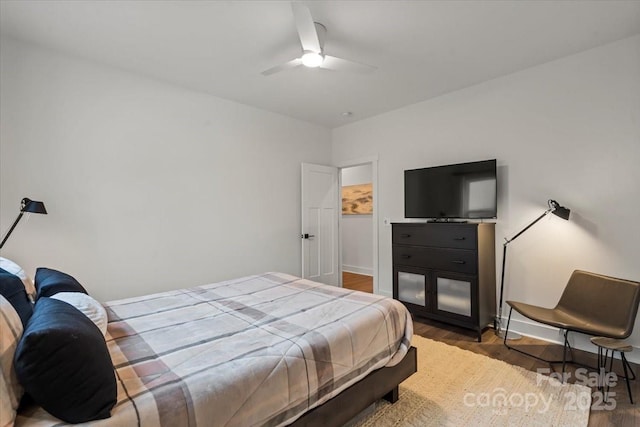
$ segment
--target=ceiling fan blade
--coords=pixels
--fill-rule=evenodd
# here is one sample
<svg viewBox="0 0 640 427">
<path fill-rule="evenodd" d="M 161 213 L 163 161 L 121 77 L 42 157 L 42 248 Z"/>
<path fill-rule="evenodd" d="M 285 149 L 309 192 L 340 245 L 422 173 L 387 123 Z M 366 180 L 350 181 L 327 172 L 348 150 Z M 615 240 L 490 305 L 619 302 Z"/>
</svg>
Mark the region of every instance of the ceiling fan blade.
<svg viewBox="0 0 640 427">
<path fill-rule="evenodd" d="M 376 67 L 356 62 L 343 59 L 328 55 L 324 55 L 324 60 L 320 67 L 321 68 L 338 71 L 346 71 L 360 73 L 369 73 L 374 71 L 378 68 Z"/>
<path fill-rule="evenodd" d="M 300 57 L 295 59 L 288 62 L 266 70 L 260 73 L 263 74 L 261 75 L 267 76 L 278 72 L 297 67 L 302 65 L 302 61 Z"/>
<path fill-rule="evenodd" d="M 302 47 L 303 50 L 319 53 L 321 52 L 321 48 L 319 39 L 313 19 L 309 10 L 306 6 L 296 2 L 292 2 L 292 9 L 296 26 Z"/>
</svg>

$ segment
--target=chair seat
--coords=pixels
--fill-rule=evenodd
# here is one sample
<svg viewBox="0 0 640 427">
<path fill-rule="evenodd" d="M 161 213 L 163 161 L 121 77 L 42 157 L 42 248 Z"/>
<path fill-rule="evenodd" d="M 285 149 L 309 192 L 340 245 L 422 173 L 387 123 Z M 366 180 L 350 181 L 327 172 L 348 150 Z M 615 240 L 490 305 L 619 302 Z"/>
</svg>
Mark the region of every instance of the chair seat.
<svg viewBox="0 0 640 427">
<path fill-rule="evenodd" d="M 535 321 L 564 329 L 591 335 L 596 335 L 609 338 L 622 339 L 627 338 L 625 329 L 597 322 L 587 316 L 583 316 L 568 312 L 558 308 L 549 309 L 520 302 L 512 301 L 506 301 L 512 308 L 522 315 Z"/>
<path fill-rule="evenodd" d="M 574 363 L 568 336 L 570 332 L 577 332 L 600 337 L 597 342 L 606 342 L 607 338 L 624 339 L 631 335 L 640 303 L 640 282 L 629 281 L 579 270 L 574 270 L 555 308 L 550 309 L 513 301 L 506 301 L 511 307 L 504 336 L 504 343 L 506 347 L 548 363 L 562 363 L 562 371 L 564 375 L 566 362 Z M 548 360 L 511 346 L 507 343 L 511 316 L 514 309 L 522 315 L 537 322 L 557 327 L 564 331 L 563 357 L 561 361 Z M 572 359 L 567 361 L 567 349 Z M 620 351 L 621 358 L 625 361 L 624 352 Z M 623 363 L 627 379 L 627 364 Z M 631 398 L 630 386 L 627 381 L 627 387 Z M 598 347 L 600 355 L 603 347 Z"/>
<path fill-rule="evenodd" d="M 602 348 L 622 352 L 629 352 L 633 350 L 633 346 L 626 341 L 603 337 L 593 337 L 589 340 L 595 345 Z"/>
</svg>

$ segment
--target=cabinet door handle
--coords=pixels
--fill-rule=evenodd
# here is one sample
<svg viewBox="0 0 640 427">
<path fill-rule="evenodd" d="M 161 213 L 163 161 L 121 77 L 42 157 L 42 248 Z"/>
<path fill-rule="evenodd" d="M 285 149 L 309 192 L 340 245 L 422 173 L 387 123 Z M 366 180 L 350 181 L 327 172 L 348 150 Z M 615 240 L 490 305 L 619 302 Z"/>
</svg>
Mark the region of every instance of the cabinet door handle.
<svg viewBox="0 0 640 427">
<path fill-rule="evenodd" d="M 450 262 L 457 264 L 466 264 L 466 261 L 462 260 L 453 260 Z"/>
<path fill-rule="evenodd" d="M 454 237 L 453 240 L 459 241 L 463 241 L 467 239 L 464 237 Z"/>
<path fill-rule="evenodd" d="M 400 237 L 404 238 L 408 238 L 411 237 L 411 234 L 401 234 Z"/>
<path fill-rule="evenodd" d="M 411 255 L 403 254 L 402 253 L 401 258 L 406 259 L 410 259 L 411 257 Z"/>
</svg>

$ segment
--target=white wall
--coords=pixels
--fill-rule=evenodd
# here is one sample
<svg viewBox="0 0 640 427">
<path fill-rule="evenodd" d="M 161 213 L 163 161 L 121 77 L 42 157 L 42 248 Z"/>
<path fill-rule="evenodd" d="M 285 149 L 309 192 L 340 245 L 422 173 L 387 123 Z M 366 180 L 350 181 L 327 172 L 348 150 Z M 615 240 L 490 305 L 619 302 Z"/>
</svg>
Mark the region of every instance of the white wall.
<svg viewBox="0 0 640 427">
<path fill-rule="evenodd" d="M 581 269 L 640 281 L 638 246 L 640 239 L 640 50 L 640 35 L 597 48 L 333 130 L 333 163 L 369 155 L 377 155 L 379 159 L 379 286 L 382 293 L 390 294 L 392 285 L 391 228 L 382 225 L 382 218 L 403 219 L 403 170 L 442 164 L 497 158 L 499 179 L 498 214 L 496 229 L 497 272 L 499 277 L 503 238 L 512 236 L 545 210 L 547 199 L 553 198 L 572 210 L 569 223 L 550 215 L 509 245 L 505 298 L 551 307 L 555 305 L 572 271 Z M 518 330 L 553 339 L 559 338 L 557 331 L 537 327 L 524 322 L 515 322 Z M 640 346 L 640 327 L 637 322 L 631 342 Z"/>
<path fill-rule="evenodd" d="M 372 168 L 371 164 L 363 164 L 363 165 L 348 167 L 341 169 L 341 182 L 342 186 L 347 186 L 371 183 L 372 181 Z"/>
<path fill-rule="evenodd" d="M 50 215 L 32 215 L 28 223 L 23 220 L 5 246 L 1 255 L 21 263 L 32 275 L 37 266 L 48 266 L 73 274 L 99 301 L 191 286 L 263 271 L 282 271 L 300 275 L 300 162 L 330 163 L 330 131 L 314 125 L 81 60 L 6 39 L 0 45 L 0 167 L 0 230 L 5 231 L 17 215 L 20 199 L 25 196 L 45 202 Z"/>
<path fill-rule="evenodd" d="M 344 271 L 361 274 L 373 275 L 373 226 L 371 213 L 361 215 L 342 215 L 341 229 L 342 249 L 342 267 Z M 372 182 L 372 164 L 366 164 L 341 169 L 341 180 L 342 186 L 346 186 L 370 183 Z"/>
<path fill-rule="evenodd" d="M 556 303 L 572 270 L 578 268 L 640 281 L 638 258 L 640 195 L 640 35 L 330 131 L 292 119 L 9 40 L 0 41 L 0 228 L 4 232 L 14 219 L 23 196 L 45 201 L 50 215 L 24 219 L 1 253 L 34 271 L 37 266 L 50 266 L 74 274 L 100 301 L 183 287 L 266 270 L 300 273 L 299 162 L 340 163 L 369 156 L 379 158 L 378 177 L 380 292 L 390 295 L 392 279 L 390 227 L 382 226 L 382 219 L 403 220 L 403 169 L 491 158 L 498 158 L 500 188 L 496 246 L 499 271 L 502 238 L 512 236 L 545 209 L 547 199 L 553 197 L 572 210 L 571 222 L 548 217 L 509 246 L 506 298 L 549 306 Z M 556 339 L 558 334 L 520 321 L 517 329 Z M 640 329 L 637 324 L 631 343 L 640 345 Z"/>
</svg>

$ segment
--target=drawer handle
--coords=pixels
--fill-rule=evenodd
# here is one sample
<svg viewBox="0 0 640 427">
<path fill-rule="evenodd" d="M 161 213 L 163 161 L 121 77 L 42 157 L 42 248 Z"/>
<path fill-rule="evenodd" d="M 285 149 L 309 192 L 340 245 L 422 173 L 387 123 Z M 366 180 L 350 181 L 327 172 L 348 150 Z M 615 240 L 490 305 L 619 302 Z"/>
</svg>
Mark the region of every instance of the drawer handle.
<svg viewBox="0 0 640 427">
<path fill-rule="evenodd" d="M 456 237 L 452 239 L 458 241 L 463 241 L 467 239 L 464 237 Z"/>
<path fill-rule="evenodd" d="M 410 259 L 411 257 L 411 255 L 403 254 L 402 253 L 401 258 L 406 259 Z"/>
<path fill-rule="evenodd" d="M 452 260 L 451 262 L 455 264 L 466 264 L 466 261 L 462 260 Z"/>
<path fill-rule="evenodd" d="M 408 238 L 411 237 L 411 234 L 401 234 L 400 237 L 404 238 Z"/>
</svg>

